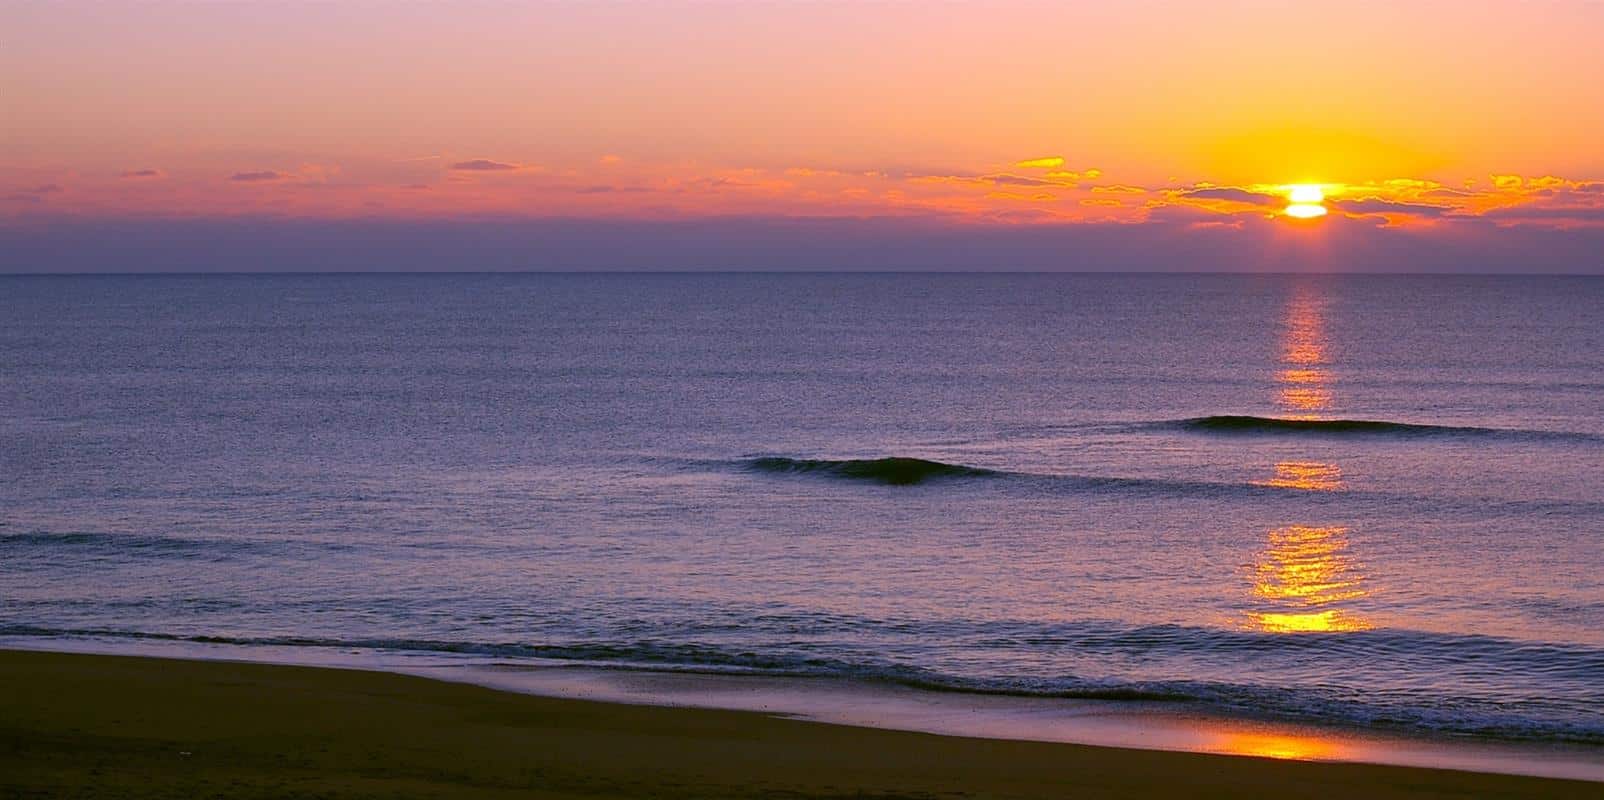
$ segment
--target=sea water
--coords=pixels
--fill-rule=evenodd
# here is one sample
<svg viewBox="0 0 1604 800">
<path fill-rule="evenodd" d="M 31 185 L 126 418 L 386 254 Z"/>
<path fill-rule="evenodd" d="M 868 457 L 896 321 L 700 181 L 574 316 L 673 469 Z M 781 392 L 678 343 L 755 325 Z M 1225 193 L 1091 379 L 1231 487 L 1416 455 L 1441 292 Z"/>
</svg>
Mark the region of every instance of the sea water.
<svg viewBox="0 0 1604 800">
<path fill-rule="evenodd" d="M 1604 279 L 1539 277 L 836 274 L 528 275 L 0 276 L 0 638 L 17 646 L 183 651 L 201 645 L 242 653 L 385 654 L 470 663 L 820 677 L 868 688 L 1182 705 L 1202 713 L 1477 739 L 1604 744 Z"/>
</svg>

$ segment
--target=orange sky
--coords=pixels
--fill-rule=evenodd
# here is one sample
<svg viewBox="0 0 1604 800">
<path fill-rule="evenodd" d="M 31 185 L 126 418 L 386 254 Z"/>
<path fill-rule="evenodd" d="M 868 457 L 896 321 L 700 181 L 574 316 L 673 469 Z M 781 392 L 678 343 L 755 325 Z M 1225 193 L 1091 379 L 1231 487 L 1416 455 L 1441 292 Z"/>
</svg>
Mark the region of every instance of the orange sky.
<svg viewBox="0 0 1604 800">
<path fill-rule="evenodd" d="M 1471 218 L 1500 226 L 1589 227 L 1604 224 L 1604 3 L 1176 3 L 496 2 L 0 2 L 0 220 L 145 217 L 448 218 L 477 215 L 651 220 L 724 217 L 936 217 L 956 223 L 1101 223 L 1223 225 L 1279 215 L 1289 183 L 1323 184 L 1330 218 L 1284 223 L 1317 226 L 1343 216 L 1388 225 L 1453 226 Z"/>
</svg>

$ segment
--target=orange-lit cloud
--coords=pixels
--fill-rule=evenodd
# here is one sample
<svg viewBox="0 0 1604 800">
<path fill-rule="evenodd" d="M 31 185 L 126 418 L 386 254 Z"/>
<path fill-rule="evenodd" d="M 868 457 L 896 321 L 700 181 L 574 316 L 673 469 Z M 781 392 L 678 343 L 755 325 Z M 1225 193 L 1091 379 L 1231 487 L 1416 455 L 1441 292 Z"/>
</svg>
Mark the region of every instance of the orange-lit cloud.
<svg viewBox="0 0 1604 800">
<path fill-rule="evenodd" d="M 1557 3 L 1534 15 L 1512 4 L 1452 10 L 1411 2 L 1330 14 L 1311 6 L 1244 7 L 1180 0 L 1164 9 L 1165 26 L 1142 4 L 807 4 L 724 5 L 672 0 L 649 4 L 402 4 L 376 16 L 345 13 L 335 3 L 286 9 L 267 0 L 212 4 L 63 1 L 1 10 L 0 87 L 0 228 L 37 230 L 67 220 L 294 220 L 306 222 L 564 221 L 577 226 L 678 225 L 787 225 L 919 226 L 924 241 L 945 230 L 1028 242 L 1073 241 L 1088 254 L 1160 243 L 1171 252 L 1287 254 L 1314 248 L 1336 263 L 1376 263 L 1410 247 L 1518 254 L 1536 248 L 1583 253 L 1604 219 L 1604 87 L 1576 76 L 1604 74 L 1604 3 Z M 1290 185 L 1320 185 L 1322 217 L 1288 220 Z M 1097 31 L 1065 50 L 1065 31 Z"/>
<path fill-rule="evenodd" d="M 1227 223 L 1242 216 L 1272 220 L 1285 212 L 1291 194 L 1288 185 L 1200 183 L 1187 186 L 1084 182 L 1095 170 L 1016 173 L 1017 161 L 966 171 L 931 171 L 804 166 L 723 166 L 693 162 L 623 162 L 593 158 L 534 170 L 516 162 L 487 159 L 301 164 L 292 170 L 248 168 L 217 172 L 203 169 L 121 171 L 96 174 L 79 170 L 0 170 L 0 215 L 38 214 L 46 194 L 53 210 L 78 214 L 207 216 L 270 213 L 335 218 L 355 216 L 452 217 L 483 214 L 631 219 L 717 217 L 731 214 L 799 217 L 939 215 L 954 222 L 1026 224 L 1165 224 L 1182 208 L 1204 213 L 1187 223 Z M 1531 179 L 1503 172 L 1464 189 L 1426 178 L 1384 178 L 1356 184 L 1324 184 L 1322 207 L 1332 215 L 1392 225 L 1452 226 L 1473 221 L 1501 226 L 1589 227 L 1604 224 L 1604 182 L 1547 175 Z M 218 183 L 262 186 L 264 191 L 223 193 Z M 1030 215 L 1018 214 L 1021 203 L 1035 207 Z M 474 174 L 499 176 L 494 180 L 475 180 Z"/>
</svg>

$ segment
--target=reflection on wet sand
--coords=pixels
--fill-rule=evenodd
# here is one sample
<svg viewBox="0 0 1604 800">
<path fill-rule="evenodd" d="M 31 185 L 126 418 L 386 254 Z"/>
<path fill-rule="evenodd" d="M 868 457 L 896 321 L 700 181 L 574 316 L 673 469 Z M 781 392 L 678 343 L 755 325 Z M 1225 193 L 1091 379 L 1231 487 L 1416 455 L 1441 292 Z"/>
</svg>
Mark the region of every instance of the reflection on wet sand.
<svg viewBox="0 0 1604 800">
<path fill-rule="evenodd" d="M 1257 757 L 1304 760 L 1337 759 L 1344 756 L 1346 750 L 1338 740 L 1328 737 L 1233 732 L 1220 736 L 1214 743 L 1216 752 Z"/>
<path fill-rule="evenodd" d="M 1350 555 L 1346 527 L 1293 524 L 1268 531 L 1266 546 L 1257 556 L 1253 568 L 1253 596 L 1264 607 L 1247 613 L 1252 626 L 1260 630 L 1279 633 L 1351 631 L 1371 628 L 1373 624 L 1342 605 L 1366 595 L 1358 565 Z M 1277 399 L 1283 413 L 1293 419 L 1317 419 L 1332 406 L 1324 316 L 1324 300 L 1310 291 L 1299 292 L 1289 303 L 1282 345 Z M 1288 460 L 1277 463 L 1272 477 L 1254 483 L 1277 488 L 1333 493 L 1343 488 L 1343 472 L 1338 465 L 1319 461 Z"/>
</svg>

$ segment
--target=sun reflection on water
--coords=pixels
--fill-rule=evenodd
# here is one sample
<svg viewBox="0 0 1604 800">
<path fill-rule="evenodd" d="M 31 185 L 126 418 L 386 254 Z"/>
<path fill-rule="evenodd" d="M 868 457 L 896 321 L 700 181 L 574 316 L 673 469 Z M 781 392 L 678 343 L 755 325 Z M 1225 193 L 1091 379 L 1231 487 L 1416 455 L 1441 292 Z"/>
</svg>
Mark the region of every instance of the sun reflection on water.
<svg viewBox="0 0 1604 800">
<path fill-rule="evenodd" d="M 1337 465 L 1317 462 L 1285 461 L 1275 464 L 1275 476 L 1267 480 L 1253 482 L 1257 485 L 1311 491 L 1337 491 L 1343 487 L 1341 470 Z"/>
<path fill-rule="evenodd" d="M 1332 404 L 1332 397 L 1328 387 L 1330 377 L 1324 365 L 1328 364 L 1322 299 L 1312 294 L 1301 291 L 1289 304 L 1281 356 L 1282 369 L 1277 376 L 1280 387 L 1278 398 L 1281 406 L 1295 418 L 1313 419 L 1321 412 L 1329 410 Z"/>
<path fill-rule="evenodd" d="M 1254 596 L 1275 606 L 1275 610 L 1251 612 L 1251 617 L 1259 629 L 1274 632 L 1309 632 L 1365 630 L 1374 626 L 1349 610 L 1329 606 L 1363 597 L 1368 593 L 1361 585 L 1363 578 L 1348 551 L 1346 528 L 1292 525 L 1269 532 L 1269 547 L 1261 553 L 1255 568 Z"/>
<path fill-rule="evenodd" d="M 1257 629 L 1278 634 L 1369 630 L 1374 625 L 1346 605 L 1367 595 L 1359 565 L 1350 554 L 1346 526 L 1291 524 L 1270 530 L 1252 568 L 1252 594 L 1259 608 L 1247 612 L 1251 625 Z M 1277 399 L 1284 414 L 1296 419 L 1317 419 L 1333 408 L 1323 299 L 1311 291 L 1301 291 L 1289 301 L 1283 335 Z M 1344 488 L 1343 472 L 1337 464 L 1311 460 L 1279 460 L 1270 478 L 1253 482 L 1258 485 L 1312 492 L 1337 492 Z M 1311 757 L 1286 754 L 1278 757 Z"/>
</svg>

